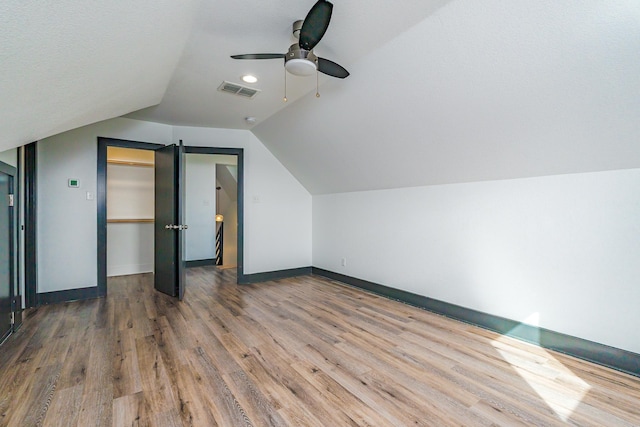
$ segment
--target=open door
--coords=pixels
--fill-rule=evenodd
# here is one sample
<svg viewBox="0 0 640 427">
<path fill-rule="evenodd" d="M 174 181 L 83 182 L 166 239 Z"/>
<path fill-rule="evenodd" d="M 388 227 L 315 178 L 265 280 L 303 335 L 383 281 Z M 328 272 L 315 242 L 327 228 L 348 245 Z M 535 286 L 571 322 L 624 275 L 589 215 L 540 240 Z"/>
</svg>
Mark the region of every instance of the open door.
<svg viewBox="0 0 640 427">
<path fill-rule="evenodd" d="M 182 300 L 184 294 L 185 274 L 184 247 L 184 230 L 187 226 L 183 225 L 184 211 L 183 203 L 184 197 L 184 148 L 181 141 L 178 147 L 174 144 L 155 150 L 155 190 L 154 265 L 154 288 L 159 291 Z"/>
</svg>

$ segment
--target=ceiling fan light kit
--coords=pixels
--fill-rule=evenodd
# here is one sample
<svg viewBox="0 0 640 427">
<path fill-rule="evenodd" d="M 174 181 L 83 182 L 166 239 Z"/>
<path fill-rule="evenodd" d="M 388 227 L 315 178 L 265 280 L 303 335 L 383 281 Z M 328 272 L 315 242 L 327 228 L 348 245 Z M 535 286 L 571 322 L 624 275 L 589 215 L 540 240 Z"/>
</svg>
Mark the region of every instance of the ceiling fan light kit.
<svg viewBox="0 0 640 427">
<path fill-rule="evenodd" d="M 252 75 L 247 74 L 242 76 L 241 77 L 241 78 L 244 82 L 249 83 L 255 83 L 258 81 L 257 77 L 256 77 Z"/>
<path fill-rule="evenodd" d="M 306 76 L 314 74 L 318 71 L 317 64 L 317 58 L 313 52 L 301 49 L 298 44 L 292 44 L 285 58 L 285 69 L 292 74 L 299 76 Z"/>
<path fill-rule="evenodd" d="M 284 59 L 285 73 L 285 96 L 284 100 L 286 103 L 286 72 L 299 76 L 308 76 L 320 72 L 330 76 L 343 79 L 350 75 L 345 68 L 334 62 L 317 56 L 313 53 L 313 49 L 323 37 L 329 25 L 333 8 L 333 4 L 325 0 L 318 0 L 311 9 L 304 20 L 295 21 L 292 28 L 293 34 L 299 41 L 291 45 L 287 53 L 283 54 L 272 53 L 232 55 L 231 58 L 244 60 L 253 59 Z M 316 92 L 317 98 L 320 93 Z"/>
</svg>

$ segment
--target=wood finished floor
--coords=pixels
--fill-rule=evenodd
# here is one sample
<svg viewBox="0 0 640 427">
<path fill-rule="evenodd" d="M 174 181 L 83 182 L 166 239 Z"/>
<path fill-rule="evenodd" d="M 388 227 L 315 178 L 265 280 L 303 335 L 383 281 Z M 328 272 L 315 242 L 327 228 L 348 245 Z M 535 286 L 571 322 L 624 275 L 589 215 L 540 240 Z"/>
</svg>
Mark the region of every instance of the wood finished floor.
<svg viewBox="0 0 640 427">
<path fill-rule="evenodd" d="M 109 279 L 108 298 L 40 307 L 29 312 L 22 328 L 0 348 L 0 424 L 4 426 L 281 426 L 422 426 L 557 425 L 640 426 L 640 379 L 514 340 L 393 301 L 314 276 L 243 286 L 235 285 L 235 270 L 216 271 L 215 267 L 189 268 L 185 301 L 179 302 L 153 291 L 150 274 Z"/>
</svg>

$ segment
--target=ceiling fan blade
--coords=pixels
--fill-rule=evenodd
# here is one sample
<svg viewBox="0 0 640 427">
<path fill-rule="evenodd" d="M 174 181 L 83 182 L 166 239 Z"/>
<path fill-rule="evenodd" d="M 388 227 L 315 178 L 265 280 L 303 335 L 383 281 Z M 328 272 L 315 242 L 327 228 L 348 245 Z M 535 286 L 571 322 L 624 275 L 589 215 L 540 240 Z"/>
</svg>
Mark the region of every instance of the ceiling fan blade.
<svg viewBox="0 0 640 427">
<path fill-rule="evenodd" d="M 338 64 L 332 61 L 319 57 L 317 61 L 318 61 L 318 71 L 333 77 L 335 77 L 343 79 L 349 76 L 350 74 L 345 68 Z"/>
<path fill-rule="evenodd" d="M 264 53 L 262 54 L 250 54 L 232 55 L 231 58 L 236 59 L 272 59 L 285 58 L 285 54 L 268 53 Z"/>
<path fill-rule="evenodd" d="M 308 13 L 303 22 L 299 37 L 299 46 L 303 49 L 310 51 L 315 47 L 322 38 L 328 28 L 331 17 L 333 6 L 333 4 L 325 0 L 318 0 Z"/>
</svg>

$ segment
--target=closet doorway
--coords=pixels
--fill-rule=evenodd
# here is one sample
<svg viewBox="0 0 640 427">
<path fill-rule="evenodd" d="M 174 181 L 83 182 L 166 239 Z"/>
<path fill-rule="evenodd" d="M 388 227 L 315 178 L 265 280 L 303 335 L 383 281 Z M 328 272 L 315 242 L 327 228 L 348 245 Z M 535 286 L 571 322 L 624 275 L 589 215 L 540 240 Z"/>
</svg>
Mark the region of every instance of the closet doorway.
<svg viewBox="0 0 640 427">
<path fill-rule="evenodd" d="M 140 149 L 109 146 L 107 150 L 107 277 L 154 272 L 154 199 L 155 194 L 154 175 L 154 151 Z"/>
<path fill-rule="evenodd" d="M 109 273 L 113 275 L 124 272 L 128 262 L 119 262 L 121 258 L 118 254 L 113 253 L 111 246 L 125 246 L 127 239 L 130 243 L 134 239 L 130 236 L 125 237 L 124 242 L 113 242 L 119 234 L 136 225 L 138 229 L 149 228 L 152 234 L 154 223 L 125 221 L 136 219 L 150 220 L 154 218 L 153 203 L 151 205 L 151 217 L 147 208 L 146 212 L 140 212 L 140 208 L 128 208 L 120 205 L 125 204 L 124 200 L 118 199 L 115 212 L 110 212 L 110 217 L 107 216 L 107 186 L 108 172 L 125 170 L 124 176 L 141 174 L 141 170 L 146 169 L 146 174 L 153 176 L 154 167 L 137 164 L 126 165 L 118 163 L 114 157 L 108 164 L 108 150 L 113 148 L 130 149 L 140 152 L 146 152 L 147 160 L 143 160 L 139 158 L 131 159 L 131 163 L 141 163 L 148 160 L 150 156 L 154 157 L 154 151 L 165 145 L 98 137 L 97 174 L 97 191 L 96 195 L 97 209 L 97 274 L 98 296 L 106 296 L 107 290 L 107 253 L 111 252 L 113 254 Z M 119 183 L 115 186 L 132 186 L 132 184 Z M 153 240 L 151 240 L 151 253 L 153 256 Z M 108 244 L 108 233 L 113 241 Z M 125 168 L 132 169 L 127 172 Z M 128 248 L 129 251 L 137 249 Z M 112 222 L 108 223 L 109 218 Z"/>
<path fill-rule="evenodd" d="M 220 214 L 224 217 L 223 224 L 224 239 L 222 253 L 222 267 L 234 267 L 234 258 L 237 275 L 237 283 L 245 283 L 243 264 L 243 234 L 244 154 L 243 148 L 191 147 L 185 145 L 183 154 L 185 174 L 189 176 L 191 167 L 186 164 L 187 155 L 196 154 L 216 159 L 221 166 L 217 168 L 222 175 L 214 181 L 207 181 L 209 195 L 200 199 L 201 205 L 205 205 L 209 199 L 209 207 L 215 207 L 216 186 L 226 186 L 225 194 L 218 194 L 218 208 L 224 210 L 207 216 L 206 221 L 214 224 L 214 230 L 219 228 L 215 221 L 215 215 Z M 145 211 L 135 211 L 135 218 L 130 208 L 128 214 L 121 210 L 122 217 L 118 218 L 111 210 L 108 224 L 107 209 L 107 165 L 116 166 L 115 162 L 107 163 L 107 152 L 109 147 L 116 147 L 148 151 L 153 152 L 165 145 L 98 137 L 97 176 L 97 267 L 98 296 L 107 296 L 107 254 L 110 250 L 107 242 L 108 228 L 122 224 L 146 224 L 150 218 L 145 217 Z M 213 256 L 202 258 L 202 254 L 193 256 L 195 263 L 187 263 L 195 266 L 199 261 L 206 264 L 215 262 L 215 234 L 206 238 L 213 249 Z M 188 178 L 184 176 L 184 180 L 180 179 L 181 185 L 186 185 L 184 205 L 178 208 L 186 208 L 190 202 Z M 122 272 L 125 264 L 110 264 L 111 273 Z M 188 240 L 181 262 L 186 261 L 186 255 L 191 244 Z M 120 165 L 120 167 L 134 167 L 145 168 L 143 165 L 130 166 Z M 188 221 L 184 221 L 189 227 L 185 231 L 193 229 Z M 117 222 L 118 219 L 139 221 L 127 221 Z M 231 187 L 235 181 L 235 192 Z M 112 236 L 118 233 L 112 230 Z M 140 267 L 145 263 L 136 263 Z M 191 195 L 192 203 L 195 196 Z M 156 167 L 149 167 L 151 171 Z M 198 203 L 197 197 L 194 203 Z"/>
</svg>

